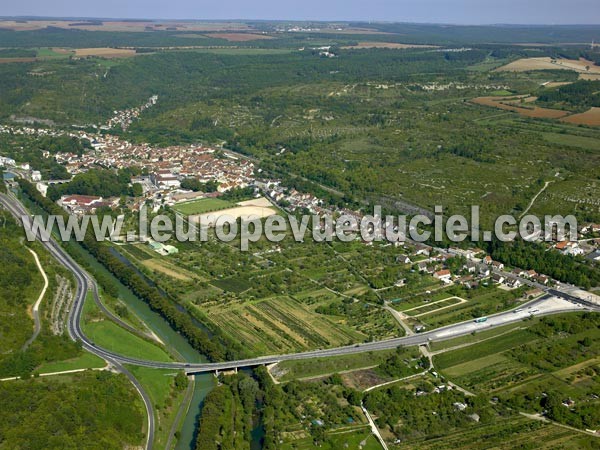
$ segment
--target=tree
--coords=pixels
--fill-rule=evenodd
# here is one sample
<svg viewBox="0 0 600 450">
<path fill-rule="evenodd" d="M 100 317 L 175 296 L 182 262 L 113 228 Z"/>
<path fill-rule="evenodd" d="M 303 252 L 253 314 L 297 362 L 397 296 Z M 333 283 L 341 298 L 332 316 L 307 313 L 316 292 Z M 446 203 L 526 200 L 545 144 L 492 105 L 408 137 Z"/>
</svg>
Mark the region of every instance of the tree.
<svg viewBox="0 0 600 450">
<path fill-rule="evenodd" d="M 188 379 L 184 372 L 178 372 L 174 379 L 174 385 L 176 390 L 178 391 L 182 391 L 186 389 L 188 385 Z"/>
</svg>

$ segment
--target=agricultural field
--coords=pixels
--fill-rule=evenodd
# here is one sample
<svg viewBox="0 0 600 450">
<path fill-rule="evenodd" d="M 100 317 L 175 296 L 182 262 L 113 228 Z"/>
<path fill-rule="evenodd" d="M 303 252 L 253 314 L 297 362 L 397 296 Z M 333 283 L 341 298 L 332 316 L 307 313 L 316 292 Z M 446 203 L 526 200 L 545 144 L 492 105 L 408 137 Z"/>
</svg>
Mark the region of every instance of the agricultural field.
<svg viewBox="0 0 600 450">
<path fill-rule="evenodd" d="M 44 363 L 36 369 L 37 373 L 49 373 L 94 368 L 103 368 L 106 366 L 106 362 L 92 354 L 86 352 L 78 357 L 63 361 Z"/>
<path fill-rule="evenodd" d="M 131 49 L 107 48 L 76 48 L 75 51 L 75 56 L 83 58 L 88 57 L 94 56 L 106 58 L 118 58 L 135 56 L 136 51 Z"/>
<path fill-rule="evenodd" d="M 368 41 L 364 42 L 360 42 L 352 46 L 342 47 L 348 49 L 364 49 L 377 48 L 398 49 L 421 48 L 439 48 L 436 46 L 425 45 L 413 44 L 407 44 L 392 42 L 381 42 Z"/>
<path fill-rule="evenodd" d="M 510 333 L 517 330 L 526 328 L 529 324 L 522 323 L 524 324 L 517 323 L 499 327 L 491 330 L 484 330 L 477 333 L 446 340 L 442 341 L 432 342 L 429 345 L 431 352 L 441 352 L 450 349 L 465 347 L 477 343 L 502 335 Z M 538 320 L 533 318 L 533 322 Z"/>
<path fill-rule="evenodd" d="M 585 149 L 600 151 L 600 143 L 597 139 L 589 137 L 583 136 L 579 136 L 565 133 L 547 132 L 543 134 L 543 138 L 547 141 L 552 143 L 557 144 Z"/>
<path fill-rule="evenodd" d="M 408 316 L 410 325 L 423 325 L 430 329 L 487 315 L 513 308 L 525 299 L 523 295 L 525 289 L 521 288 L 510 291 L 503 290 L 492 285 L 473 289 L 469 289 L 454 286 L 429 293 L 431 294 L 422 293 L 390 305 Z"/>
<path fill-rule="evenodd" d="M 412 308 L 405 310 L 404 309 L 404 313 L 411 317 L 420 317 L 441 311 L 468 302 L 467 300 L 457 297 L 448 297 L 450 298 L 435 301 L 425 305 Z"/>
<path fill-rule="evenodd" d="M 286 361 L 279 363 L 270 369 L 271 374 L 281 381 L 287 381 L 293 379 L 309 378 L 327 375 L 378 366 L 389 356 L 395 351 L 393 350 L 385 350 L 387 351 L 371 352 L 361 354 L 340 356 L 328 358 L 319 358 L 308 361 Z"/>
<path fill-rule="evenodd" d="M 200 243 L 179 243 L 180 253 L 169 256 L 161 256 L 151 251 L 147 246 L 117 245 L 113 247 L 131 262 L 139 270 L 211 328 L 217 328 L 229 337 L 240 343 L 252 354 L 287 352 L 361 343 L 370 340 L 401 336 L 403 332 L 390 313 L 381 308 L 380 299 L 369 283 L 382 276 L 380 263 L 370 258 L 370 268 L 360 259 L 353 260 L 350 253 L 339 254 L 331 245 L 307 242 L 303 244 L 287 239 L 276 245 L 265 240 L 257 242 L 251 252 L 241 252 L 235 243 L 226 244 L 211 240 Z M 390 247 L 381 247 L 380 251 L 388 257 L 394 270 L 387 270 L 392 284 L 402 271 L 410 271 L 409 267 L 395 263 L 395 256 L 400 250 Z M 363 256 L 368 262 L 368 251 L 357 245 L 352 252 Z M 416 286 L 418 276 L 411 274 Z"/>
<path fill-rule="evenodd" d="M 574 124 L 579 125 L 600 126 L 600 107 L 594 107 L 585 112 L 568 116 L 561 119 L 562 121 Z"/>
<path fill-rule="evenodd" d="M 569 70 L 583 73 L 600 74 L 600 67 L 595 65 L 593 62 L 582 59 L 576 60 L 561 58 L 539 57 L 541 58 L 529 58 L 519 59 L 497 69 L 495 71 L 510 71 L 519 72 L 537 70 Z"/>
<path fill-rule="evenodd" d="M 242 42 L 259 40 L 266 39 L 273 39 L 273 37 L 269 35 L 265 34 L 247 33 L 224 33 L 208 33 L 207 36 L 215 38 L 224 39 L 230 42 Z"/>
<path fill-rule="evenodd" d="M 525 117 L 554 119 L 561 118 L 569 114 L 570 112 L 566 111 L 537 107 L 539 106 L 527 106 L 527 97 L 521 97 L 507 96 L 505 97 L 496 96 L 492 97 L 479 97 L 472 100 L 473 103 L 497 108 L 509 111 L 516 112 Z"/>
<path fill-rule="evenodd" d="M 518 446 L 525 448 L 548 449 L 560 448 L 567 450 L 572 450 L 588 448 L 594 448 L 594 437 L 582 435 L 552 424 L 548 424 L 517 415 L 507 415 L 509 416 L 496 418 L 494 422 L 469 429 L 462 429 L 449 433 L 444 433 L 441 437 L 429 438 L 405 444 L 401 447 L 390 446 L 390 448 L 402 448 L 418 450 L 440 450 L 450 448 L 470 450 L 486 450 L 491 447 L 501 450 L 511 450 Z"/>
<path fill-rule="evenodd" d="M 478 343 L 447 351 L 442 350 L 434 359 L 434 365 L 447 377 L 460 385 L 478 392 L 492 392 L 511 401 L 520 398 L 527 398 L 526 393 L 537 390 L 538 394 L 544 389 L 550 389 L 585 402 L 589 401 L 589 396 L 596 386 L 593 374 L 598 362 L 594 350 L 598 345 L 600 335 L 597 329 L 585 327 L 596 319 L 584 315 L 584 323 L 561 332 L 556 331 L 558 326 L 566 321 L 568 317 L 553 319 L 539 319 L 535 321 L 526 321 L 521 325 L 529 328 L 517 328 L 495 336 L 488 336 Z M 557 340 L 548 340 L 546 333 L 555 333 L 561 337 Z"/>
<path fill-rule="evenodd" d="M 76 51 L 62 48 L 38 48 L 37 51 L 37 58 L 67 58 L 75 53 Z"/>
<path fill-rule="evenodd" d="M 15 31 L 24 31 L 39 30 L 48 27 L 53 27 L 67 29 L 75 29 L 91 31 L 134 32 L 140 32 L 147 31 L 148 27 L 160 29 L 169 27 L 172 30 L 199 31 L 212 32 L 224 30 L 245 30 L 249 28 L 247 24 L 232 22 L 211 22 L 177 21 L 161 21 L 159 22 L 138 20 L 132 21 L 98 20 L 94 19 L 88 20 L 76 21 L 56 19 L 57 20 L 0 20 L 0 27 Z"/>
<path fill-rule="evenodd" d="M 247 302 L 241 305 L 230 304 L 225 308 L 218 305 L 212 308 L 205 304 L 202 310 L 209 320 L 225 333 L 239 342 L 243 343 L 256 354 L 285 353 L 310 349 L 332 347 L 364 341 L 369 336 L 348 326 L 344 317 L 321 317 L 312 310 L 296 300 L 288 297 L 277 297 L 254 302 Z"/>
<path fill-rule="evenodd" d="M 357 430 L 353 429 L 331 432 L 326 434 L 325 443 L 319 447 L 328 450 L 336 450 L 342 448 L 360 448 L 364 450 L 379 450 L 381 445 L 368 429 L 362 430 Z M 294 440 L 289 443 L 284 443 L 281 447 L 282 450 L 309 450 L 314 448 L 314 442 L 311 437 Z"/>
</svg>

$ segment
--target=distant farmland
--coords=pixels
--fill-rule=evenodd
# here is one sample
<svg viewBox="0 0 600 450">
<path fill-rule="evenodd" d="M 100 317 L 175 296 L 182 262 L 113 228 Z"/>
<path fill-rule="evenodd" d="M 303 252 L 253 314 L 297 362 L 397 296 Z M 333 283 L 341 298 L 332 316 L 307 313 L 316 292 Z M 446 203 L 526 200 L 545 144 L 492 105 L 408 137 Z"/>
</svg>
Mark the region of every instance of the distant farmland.
<svg viewBox="0 0 600 450">
<path fill-rule="evenodd" d="M 592 108 L 585 112 L 579 114 L 575 114 L 565 118 L 561 119 L 562 121 L 574 124 L 579 124 L 595 126 L 600 126 L 600 108 L 596 107 L 592 107 Z"/>
<path fill-rule="evenodd" d="M 497 71 L 508 71 L 519 72 L 537 70 L 554 70 L 558 69 L 565 70 L 570 70 L 582 73 L 600 74 L 600 66 L 596 66 L 592 61 L 584 60 L 586 59 L 573 60 L 561 58 L 555 59 L 548 57 L 536 57 L 534 58 L 523 58 L 509 63 L 494 70 Z"/>
<path fill-rule="evenodd" d="M 516 112 L 524 116 L 535 118 L 559 118 L 569 115 L 568 111 L 531 106 L 529 107 L 517 106 L 523 97 L 525 103 L 525 97 L 511 96 L 509 97 L 479 97 L 472 100 L 472 102 L 480 105 L 489 106 L 505 110 Z"/>
<path fill-rule="evenodd" d="M 106 48 L 81 48 L 75 50 L 75 56 L 80 57 L 97 56 L 101 57 L 110 58 L 131 57 L 136 55 L 136 51 L 132 49 Z"/>
<path fill-rule="evenodd" d="M 214 38 L 224 39 L 231 42 L 244 42 L 256 40 L 273 39 L 273 37 L 268 35 L 263 34 L 243 33 L 209 33 L 211 34 L 206 34 L 206 36 Z"/>
<path fill-rule="evenodd" d="M 342 47 L 345 49 L 378 48 L 399 49 L 422 48 L 438 48 L 438 46 L 431 45 L 411 44 L 396 43 L 384 42 L 360 42 L 356 45 Z"/>
</svg>

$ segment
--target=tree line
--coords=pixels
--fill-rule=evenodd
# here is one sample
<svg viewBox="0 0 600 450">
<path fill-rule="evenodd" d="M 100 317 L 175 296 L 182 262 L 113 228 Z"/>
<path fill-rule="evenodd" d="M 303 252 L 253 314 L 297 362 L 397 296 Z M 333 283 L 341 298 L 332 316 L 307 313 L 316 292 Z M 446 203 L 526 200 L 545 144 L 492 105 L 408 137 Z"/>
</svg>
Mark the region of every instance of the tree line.
<svg viewBox="0 0 600 450">
<path fill-rule="evenodd" d="M 137 172 L 131 169 L 122 169 L 116 172 L 108 169 L 93 169 L 86 172 L 78 174 L 68 183 L 49 186 L 47 194 L 48 198 L 55 202 L 64 195 L 74 194 L 85 195 L 91 195 L 103 197 L 134 196 L 138 196 L 142 194 L 142 187 L 137 183 L 131 185 L 130 181 L 132 175 L 137 174 Z"/>
<path fill-rule="evenodd" d="M 554 250 L 549 250 L 543 245 L 535 243 L 529 243 L 519 240 L 508 243 L 495 240 L 486 244 L 493 259 L 514 267 L 518 267 L 526 270 L 533 269 L 538 273 L 542 273 L 563 282 L 570 283 L 587 289 L 600 285 L 600 268 L 594 264 L 586 262 L 584 258 L 564 255 Z"/>
</svg>

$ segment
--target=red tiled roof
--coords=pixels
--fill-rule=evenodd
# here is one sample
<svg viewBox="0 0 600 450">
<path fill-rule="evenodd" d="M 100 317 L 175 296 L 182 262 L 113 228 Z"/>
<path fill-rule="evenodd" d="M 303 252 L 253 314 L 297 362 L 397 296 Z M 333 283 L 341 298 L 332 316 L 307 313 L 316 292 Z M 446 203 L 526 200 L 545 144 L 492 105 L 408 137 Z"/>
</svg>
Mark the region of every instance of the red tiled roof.
<svg viewBox="0 0 600 450">
<path fill-rule="evenodd" d="M 64 204 L 65 203 L 71 203 L 73 202 L 80 205 L 88 205 L 98 201 L 101 200 L 101 197 L 94 196 L 78 195 L 71 195 L 63 199 Z"/>
</svg>

